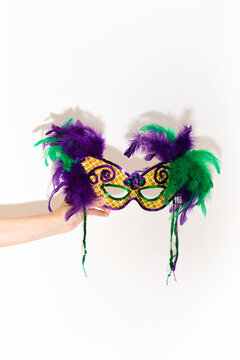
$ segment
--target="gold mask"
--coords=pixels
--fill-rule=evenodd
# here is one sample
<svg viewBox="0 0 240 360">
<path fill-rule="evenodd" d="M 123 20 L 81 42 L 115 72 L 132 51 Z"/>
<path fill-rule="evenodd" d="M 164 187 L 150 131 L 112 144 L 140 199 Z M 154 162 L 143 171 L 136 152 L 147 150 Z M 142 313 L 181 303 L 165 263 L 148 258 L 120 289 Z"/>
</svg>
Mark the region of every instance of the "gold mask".
<svg viewBox="0 0 240 360">
<path fill-rule="evenodd" d="M 166 163 L 160 162 L 141 173 L 135 171 L 131 175 L 125 171 L 118 165 L 104 159 L 99 159 L 94 157 L 88 156 L 81 163 L 89 177 L 91 183 L 97 197 L 107 197 L 106 207 L 112 209 L 122 209 L 132 200 L 136 200 L 143 209 L 150 211 L 156 211 L 165 207 L 164 196 L 169 180 L 169 167 L 170 163 Z M 159 187 L 159 194 L 153 198 L 148 198 L 142 193 L 147 189 L 154 189 Z M 124 196 L 118 197 L 111 195 L 109 192 L 111 188 L 118 188 L 123 189 L 126 193 Z M 172 198 L 170 196 L 169 202 Z"/>
</svg>

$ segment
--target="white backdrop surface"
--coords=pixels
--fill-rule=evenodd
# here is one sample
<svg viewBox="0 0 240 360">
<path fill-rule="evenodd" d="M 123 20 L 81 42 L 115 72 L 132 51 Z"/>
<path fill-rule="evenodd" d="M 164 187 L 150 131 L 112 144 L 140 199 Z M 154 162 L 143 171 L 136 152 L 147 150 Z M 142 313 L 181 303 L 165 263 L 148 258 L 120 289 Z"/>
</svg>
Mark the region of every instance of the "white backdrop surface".
<svg viewBox="0 0 240 360">
<path fill-rule="evenodd" d="M 207 218 L 203 216 L 199 209 L 195 209 L 184 226 L 180 228 L 180 253 L 177 270 L 177 282 L 165 283 L 168 270 L 170 225 L 168 208 L 156 213 L 144 212 L 134 201 L 121 211 L 112 211 L 108 218 L 89 217 L 87 229 L 87 250 L 86 267 L 88 278 L 84 277 L 81 265 L 82 253 L 82 226 L 69 233 L 16 246 L 0 248 L 0 356 L 1 360 L 120 359 L 208 359 L 236 357 L 238 352 L 239 296 L 239 197 L 238 137 L 239 129 L 239 21 L 237 1 L 153 1 L 72 1 L 9 1 L 1 4 L 1 128 L 0 159 L 1 165 L 0 216 L 20 216 L 47 212 L 47 203 L 52 169 L 45 167 L 41 149 L 33 147 L 53 122 L 60 124 L 73 117 L 104 131 L 107 145 L 105 156 L 130 171 L 147 165 L 142 158 L 125 159 L 123 153 L 127 146 L 130 133 L 146 123 L 156 122 L 164 126 L 180 127 L 183 123 L 192 124 L 198 140 L 197 147 L 210 149 L 221 160 L 222 168 L 220 177 L 213 171 L 214 186 L 211 202 L 207 203 Z"/>
</svg>

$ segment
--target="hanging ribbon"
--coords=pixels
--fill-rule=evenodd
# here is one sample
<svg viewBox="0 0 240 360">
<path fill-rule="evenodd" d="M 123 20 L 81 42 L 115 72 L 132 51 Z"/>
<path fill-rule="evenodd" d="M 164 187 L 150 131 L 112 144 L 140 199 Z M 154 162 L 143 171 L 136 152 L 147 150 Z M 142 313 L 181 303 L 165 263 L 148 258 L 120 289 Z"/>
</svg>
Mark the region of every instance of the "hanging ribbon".
<svg viewBox="0 0 240 360">
<path fill-rule="evenodd" d="M 85 276 L 87 277 L 86 271 L 84 265 L 87 252 L 86 247 L 86 227 L 87 217 L 86 208 L 84 205 L 83 212 L 84 217 L 83 222 L 83 228 L 84 232 L 83 241 L 84 252 L 82 260 L 82 264 Z"/>
<path fill-rule="evenodd" d="M 174 198 L 173 200 L 173 212 L 171 220 L 171 227 L 170 246 L 170 260 L 169 258 L 170 271 L 167 277 L 167 278 L 166 282 L 168 286 L 168 280 L 172 273 L 173 273 L 175 282 L 176 280 L 175 271 L 179 253 L 179 248 L 178 250 L 179 245 L 178 238 L 178 223 L 179 211 Z M 175 236 L 175 240 L 174 251 L 173 249 L 173 236 Z"/>
</svg>

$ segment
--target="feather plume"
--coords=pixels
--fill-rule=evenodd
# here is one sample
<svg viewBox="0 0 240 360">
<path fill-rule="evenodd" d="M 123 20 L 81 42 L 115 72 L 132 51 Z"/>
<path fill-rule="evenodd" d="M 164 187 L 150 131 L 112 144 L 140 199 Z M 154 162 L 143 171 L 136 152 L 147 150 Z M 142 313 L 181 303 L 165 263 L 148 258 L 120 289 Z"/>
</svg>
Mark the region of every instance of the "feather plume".
<svg viewBox="0 0 240 360">
<path fill-rule="evenodd" d="M 70 205 L 70 209 L 66 215 L 66 220 L 76 213 L 83 210 L 83 208 L 91 205 L 96 197 L 88 176 L 81 164 L 81 159 L 88 156 L 98 157 L 102 158 L 105 147 L 104 140 L 101 133 L 97 133 L 94 129 L 88 126 L 84 126 L 78 119 L 74 125 L 74 119 L 70 118 L 62 127 L 52 124 L 51 128 L 52 129 L 45 134 L 50 136 L 37 142 L 34 146 L 43 145 L 45 161 L 46 165 L 48 165 L 48 157 L 54 164 L 54 173 L 52 177 L 53 191 L 49 199 L 49 210 L 52 211 L 50 203 L 53 197 L 62 187 L 65 195 L 65 201 Z"/>
<path fill-rule="evenodd" d="M 182 155 L 193 148 L 193 136 L 191 135 L 192 127 L 184 126 L 181 130 L 177 136 L 176 136 L 174 131 L 170 129 L 166 129 L 161 126 L 157 124 L 152 124 L 141 127 L 140 130 L 142 133 L 138 132 L 132 136 L 129 147 L 127 149 L 124 154 L 129 157 L 133 155 L 134 153 L 139 152 L 145 153 L 145 160 L 150 161 L 154 156 L 161 161 L 168 162 Z"/>
<path fill-rule="evenodd" d="M 170 210 L 173 216 L 180 215 L 180 224 L 183 224 L 187 218 L 187 213 L 196 206 L 200 206 L 204 215 L 206 215 L 205 201 L 210 198 L 213 185 L 211 173 L 208 164 L 213 165 L 220 174 L 219 160 L 212 154 L 205 150 L 193 150 L 195 140 L 192 134 L 192 126 L 188 126 L 184 125 L 177 135 L 174 130 L 164 128 L 156 123 L 140 127 L 140 131 L 133 135 L 128 148 L 124 154 L 129 157 L 137 152 L 141 152 L 145 154 L 145 160 L 150 161 L 155 157 L 159 160 L 165 162 L 170 162 L 170 180 L 165 195 L 165 204 L 167 204 L 170 196 L 178 194 L 178 202 Z"/>
<path fill-rule="evenodd" d="M 179 198 L 178 209 L 178 214 L 180 214 L 180 224 L 183 224 L 187 218 L 186 216 L 189 211 L 193 209 L 196 205 L 201 207 L 203 214 L 206 215 L 205 201 L 211 199 L 211 191 L 213 187 L 212 176 L 208 163 L 214 166 L 218 173 L 220 173 L 220 164 L 218 159 L 211 153 L 205 150 L 193 150 L 186 153 L 182 156 L 174 160 L 170 165 L 170 171 L 169 169 L 170 179 L 169 184 L 165 193 L 165 203 L 168 203 L 169 196 L 172 194 L 177 194 Z M 173 215 L 174 217 L 174 210 Z"/>
<path fill-rule="evenodd" d="M 140 131 L 150 131 L 158 133 L 163 132 L 167 137 L 170 142 L 174 142 L 175 140 L 175 131 L 169 128 L 170 129 L 165 129 L 165 128 L 157 124 L 149 124 L 151 125 L 146 125 L 140 128 Z"/>
</svg>

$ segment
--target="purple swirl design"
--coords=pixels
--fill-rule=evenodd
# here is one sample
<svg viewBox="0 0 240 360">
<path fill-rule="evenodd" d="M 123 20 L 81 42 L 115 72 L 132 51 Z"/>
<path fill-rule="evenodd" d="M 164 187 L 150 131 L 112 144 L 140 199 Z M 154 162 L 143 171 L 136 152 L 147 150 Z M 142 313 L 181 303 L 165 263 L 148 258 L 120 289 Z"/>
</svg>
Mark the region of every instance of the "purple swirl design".
<svg viewBox="0 0 240 360">
<path fill-rule="evenodd" d="M 96 167 L 93 169 L 88 173 L 90 180 L 93 185 L 97 183 L 98 183 L 99 180 L 97 174 L 96 175 L 96 170 L 101 168 L 103 169 L 100 174 L 100 180 L 105 183 L 106 183 L 113 180 L 116 176 L 116 174 L 114 168 L 110 165 L 101 165 L 97 167 Z M 91 178 L 93 175 L 95 178 L 93 181 Z"/>
<path fill-rule="evenodd" d="M 155 178 L 156 183 L 161 184 L 165 184 L 168 179 L 168 172 L 167 168 L 163 168 L 162 165 L 161 166 L 156 168 L 154 175 L 154 180 Z"/>
<path fill-rule="evenodd" d="M 90 171 L 88 175 L 89 175 L 89 177 L 91 184 L 92 184 L 94 185 L 98 183 L 98 178 L 97 174 L 95 174 L 94 170 L 93 172 L 94 169 Z M 95 180 L 92 180 L 91 177 L 94 176 L 95 178 Z"/>
</svg>

